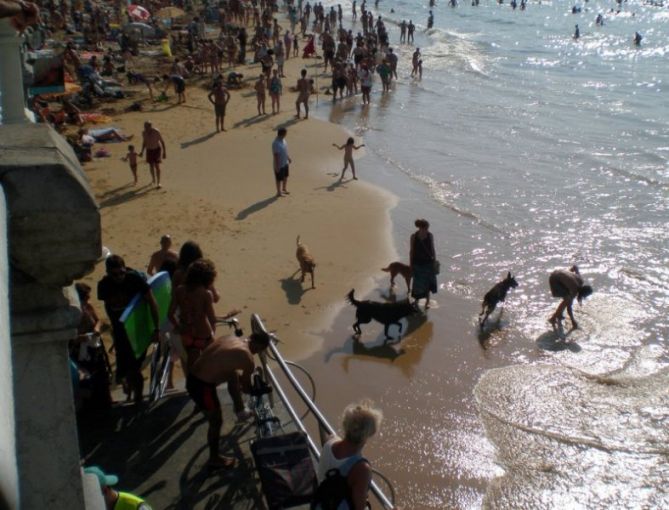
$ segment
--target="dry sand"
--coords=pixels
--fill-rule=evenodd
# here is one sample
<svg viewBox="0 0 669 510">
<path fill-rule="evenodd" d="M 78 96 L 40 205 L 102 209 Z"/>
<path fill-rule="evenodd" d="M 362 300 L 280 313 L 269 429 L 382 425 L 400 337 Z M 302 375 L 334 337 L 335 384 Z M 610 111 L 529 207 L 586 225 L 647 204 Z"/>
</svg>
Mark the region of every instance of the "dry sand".
<svg viewBox="0 0 669 510">
<path fill-rule="evenodd" d="M 349 134 L 336 125 L 316 120 L 294 120 L 296 94 L 291 91 L 304 64 L 312 75 L 320 60 L 287 59 L 281 114 L 257 117 L 255 94 L 250 81 L 242 90 L 232 90 L 225 123 L 227 132 L 215 134 L 213 108 L 206 98 L 207 90 L 197 85 L 188 85 L 186 105 L 176 106 L 172 91 L 168 103 L 144 103 L 144 111 L 114 117 L 113 125 L 134 136 L 133 142 L 139 152 L 143 122 L 150 119 L 167 143 L 167 157 L 163 164 L 162 190 L 151 188 L 147 163 L 139 164 L 139 186 L 132 186 L 131 170 L 120 158 L 126 153 L 127 143 L 105 145 L 113 157 L 93 161 L 84 167 L 102 211 L 103 245 L 125 258 L 128 266 L 145 271 L 151 253 L 158 248 L 161 234 L 171 234 L 176 251 L 185 240 L 196 240 L 218 268 L 217 287 L 222 297 L 216 308 L 219 315 L 235 307 L 243 310 L 240 320 L 247 329 L 250 313 L 258 313 L 284 342 L 282 349 L 290 358 L 303 359 L 318 350 L 338 311 L 345 305 L 344 296 L 353 286 L 361 296 L 374 285 L 373 278 L 380 275 L 379 269 L 396 258 L 392 243 L 389 212 L 396 199 L 390 194 L 361 180 L 338 182 L 343 156 L 331 143 L 343 144 Z M 293 160 L 288 186 L 291 195 L 275 199 L 271 146 L 277 127 L 286 126 L 289 152 Z M 298 234 L 316 258 L 316 287 L 313 291 L 308 280 L 301 285 L 295 251 Z M 237 66 L 248 81 L 258 76 L 260 65 Z M 103 263 L 86 279 L 93 285 L 104 275 Z M 101 317 L 105 317 L 101 303 L 97 303 Z M 144 87 L 135 88 L 145 98 Z M 319 101 L 330 101 L 322 93 Z M 266 110 L 271 111 L 269 95 Z M 364 158 L 357 166 L 364 168 Z"/>
</svg>

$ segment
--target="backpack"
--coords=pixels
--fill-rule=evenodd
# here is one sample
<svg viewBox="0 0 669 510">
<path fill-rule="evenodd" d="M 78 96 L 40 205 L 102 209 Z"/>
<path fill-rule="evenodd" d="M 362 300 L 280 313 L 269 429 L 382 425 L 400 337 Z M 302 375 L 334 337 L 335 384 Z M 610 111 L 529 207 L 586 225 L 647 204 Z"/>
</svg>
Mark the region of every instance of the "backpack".
<svg viewBox="0 0 669 510">
<path fill-rule="evenodd" d="M 367 460 L 359 455 L 354 455 L 338 468 L 333 468 L 327 471 L 324 479 L 318 486 L 311 503 L 311 510 L 337 510 L 342 503 L 346 503 L 347 508 L 352 508 L 352 501 L 347 478 L 350 471 L 358 462 Z"/>
</svg>

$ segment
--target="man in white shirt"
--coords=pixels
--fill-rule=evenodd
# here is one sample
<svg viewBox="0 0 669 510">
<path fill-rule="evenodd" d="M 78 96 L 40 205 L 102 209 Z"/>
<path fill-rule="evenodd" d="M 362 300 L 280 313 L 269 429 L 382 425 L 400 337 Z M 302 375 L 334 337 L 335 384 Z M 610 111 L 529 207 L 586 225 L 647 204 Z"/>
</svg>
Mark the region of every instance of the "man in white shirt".
<svg viewBox="0 0 669 510">
<path fill-rule="evenodd" d="M 285 138 L 288 131 L 284 127 L 278 129 L 276 137 L 272 144 L 273 162 L 273 166 L 275 177 L 277 193 L 276 197 L 281 197 L 290 193 L 287 190 L 287 182 L 289 174 L 289 165 L 292 161 L 288 154 Z"/>
</svg>

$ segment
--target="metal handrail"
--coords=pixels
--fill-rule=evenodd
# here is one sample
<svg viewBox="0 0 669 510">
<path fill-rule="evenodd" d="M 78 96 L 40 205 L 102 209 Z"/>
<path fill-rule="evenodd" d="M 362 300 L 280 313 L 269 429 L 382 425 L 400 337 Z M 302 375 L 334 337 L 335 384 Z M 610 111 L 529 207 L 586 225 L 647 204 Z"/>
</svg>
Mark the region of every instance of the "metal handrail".
<svg viewBox="0 0 669 510">
<path fill-rule="evenodd" d="M 332 436 L 336 434 L 334 429 L 309 396 L 295 377 L 274 342 L 269 342 L 269 348 L 275 360 L 295 390 L 319 423 L 319 427 L 323 429 Z M 320 457 L 320 451 L 308 433 L 305 428 L 270 368 L 267 365 L 266 357 L 262 356 L 261 359 L 264 371 L 269 377 L 275 390 L 286 407 L 290 416 L 296 423 L 299 429 L 307 435 L 310 448 L 318 460 Z M 384 509 L 390 510 L 394 509 L 394 502 L 391 502 L 385 494 L 373 480 L 370 485 L 370 489 L 379 502 L 383 505 Z M 253 313 L 252 322 L 255 321 L 260 328 L 267 331 L 259 316 Z"/>
</svg>

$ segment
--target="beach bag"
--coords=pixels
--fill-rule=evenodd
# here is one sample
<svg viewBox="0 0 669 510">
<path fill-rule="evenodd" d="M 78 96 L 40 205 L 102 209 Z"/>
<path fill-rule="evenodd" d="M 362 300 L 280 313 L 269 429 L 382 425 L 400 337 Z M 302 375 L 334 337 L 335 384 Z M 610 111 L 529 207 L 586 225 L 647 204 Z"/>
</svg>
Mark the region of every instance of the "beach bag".
<svg viewBox="0 0 669 510">
<path fill-rule="evenodd" d="M 311 502 L 317 482 L 314 466 L 306 436 L 303 432 L 298 431 L 291 433 L 258 439 L 251 446 L 251 450 L 260 479 L 263 492 L 270 510 L 275 510 L 302 505 Z"/>
<path fill-rule="evenodd" d="M 435 259 L 432 264 L 433 264 L 433 272 L 435 275 L 439 275 L 440 273 L 440 263 L 439 261 Z"/>
<path fill-rule="evenodd" d="M 345 503 L 347 508 L 353 508 L 352 500 L 347 478 L 350 471 L 359 461 L 366 461 L 366 459 L 359 455 L 354 455 L 338 468 L 334 468 L 327 471 L 325 478 L 318 486 L 311 504 L 311 510 L 337 510 L 341 504 Z"/>
</svg>

